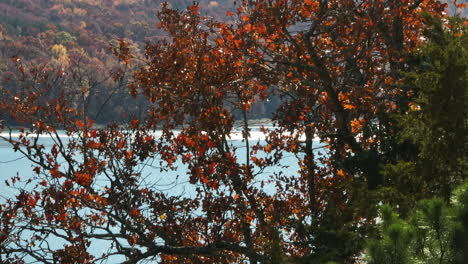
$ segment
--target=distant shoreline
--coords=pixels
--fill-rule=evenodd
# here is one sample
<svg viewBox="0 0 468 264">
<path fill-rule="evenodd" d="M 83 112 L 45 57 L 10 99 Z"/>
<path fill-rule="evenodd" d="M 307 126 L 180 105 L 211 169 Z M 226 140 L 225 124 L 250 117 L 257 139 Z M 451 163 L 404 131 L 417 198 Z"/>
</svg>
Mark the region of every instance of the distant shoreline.
<svg viewBox="0 0 468 264">
<path fill-rule="evenodd" d="M 267 126 L 271 126 L 273 123 L 272 119 L 264 118 L 260 119 L 252 119 L 248 120 L 248 125 L 251 126 L 260 126 L 264 125 Z M 4 124 L 4 127 L 7 129 L 17 130 L 22 129 L 28 129 L 32 126 L 28 126 L 24 125 L 23 126 L 15 125 Z M 243 120 L 235 120 L 234 123 L 233 127 L 236 129 L 241 128 L 245 125 Z M 111 123 L 94 123 L 93 126 L 94 129 L 100 129 L 106 127 L 106 126 Z M 59 127 L 56 129 L 64 129 L 60 127 Z M 123 124 L 119 124 L 119 126 L 125 125 Z"/>
</svg>

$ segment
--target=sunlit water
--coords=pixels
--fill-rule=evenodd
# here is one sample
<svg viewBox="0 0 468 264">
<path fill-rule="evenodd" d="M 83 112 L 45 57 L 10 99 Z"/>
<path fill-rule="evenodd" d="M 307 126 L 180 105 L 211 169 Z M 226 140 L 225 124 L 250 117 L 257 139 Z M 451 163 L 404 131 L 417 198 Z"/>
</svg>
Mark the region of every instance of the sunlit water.
<svg viewBox="0 0 468 264">
<path fill-rule="evenodd" d="M 178 169 L 161 172 L 159 161 L 155 159 L 140 165 L 142 178 L 145 178 L 145 184 L 153 185 L 153 188 L 170 195 L 180 195 L 192 199 L 195 195 L 195 190 L 196 186 L 188 183 L 187 168 L 179 159 L 174 165 Z M 18 190 L 10 188 L 5 185 L 4 181 L 16 175 L 20 176 L 23 180 L 32 177 L 34 165 L 24 155 L 19 152 L 15 152 L 10 144 L 0 139 L 0 202 L 6 198 L 13 197 L 18 194 Z M 286 154 L 280 164 L 288 167 L 271 167 L 264 171 L 256 179 L 254 183 L 260 188 L 260 182 L 267 180 L 275 173 L 281 173 L 295 177 L 299 168 L 297 162 L 297 158 L 293 155 Z M 231 134 L 229 143 L 234 147 L 237 147 L 238 160 L 240 164 L 246 162 L 246 153 L 245 143 L 240 132 L 236 132 Z M 93 255 L 98 256 L 109 250 L 110 243 L 93 241 L 91 245 L 90 250 Z M 265 135 L 258 130 L 253 130 L 250 135 L 249 142 L 252 145 L 258 142 L 264 143 Z M 46 147 L 50 147 L 55 143 L 49 136 L 44 136 L 40 140 Z M 262 191 L 271 194 L 276 191 L 275 187 L 271 184 L 265 184 Z M 106 263 L 115 263 L 125 260 L 120 257 L 113 257 Z M 63 241 L 51 241 L 51 246 L 59 248 L 63 245 Z M 98 180 L 96 184 L 102 187 L 106 187 L 107 182 L 103 180 Z M 61 137 L 65 143 L 68 139 L 66 135 L 62 133 Z M 160 132 L 156 132 L 156 136 L 160 135 Z M 257 157 L 262 158 L 261 153 Z"/>
</svg>

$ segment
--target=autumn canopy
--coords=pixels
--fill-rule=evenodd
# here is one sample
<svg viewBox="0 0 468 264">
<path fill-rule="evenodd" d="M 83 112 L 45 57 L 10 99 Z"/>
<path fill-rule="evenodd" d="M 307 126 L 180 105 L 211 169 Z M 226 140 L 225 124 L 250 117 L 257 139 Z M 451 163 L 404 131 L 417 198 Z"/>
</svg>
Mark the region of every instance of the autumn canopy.
<svg viewBox="0 0 468 264">
<path fill-rule="evenodd" d="M 304 0 L 237 1 L 221 22 L 207 15 L 197 3 L 184 9 L 174 9 L 163 3 L 158 13 L 158 26 L 166 32 L 165 38 L 147 44 L 144 58 L 136 56 L 128 42 L 121 40 L 110 49 L 120 61 L 119 68 L 109 69 L 109 77 L 103 81 L 128 88 L 128 93 L 149 106 L 141 116 L 127 115 L 124 123 L 110 122 L 99 127 L 88 113 L 87 103 L 94 90 L 84 67 L 59 68 L 27 63 L 20 57 L 14 58 L 18 86 L 4 90 L 0 98 L 0 112 L 18 125 L 13 128 L 3 121 L 1 136 L 13 149 L 26 157 L 33 166 L 28 175 L 2 175 L 2 188 L 15 188 L 15 195 L 0 199 L 0 259 L 2 263 L 102 263 L 109 262 L 144 263 L 284 263 L 356 263 L 363 255 L 368 237 L 374 234 L 379 202 L 398 204 L 407 209 L 417 200 L 435 195 L 447 198 L 464 176 L 425 179 L 412 191 L 398 190 L 404 183 L 395 181 L 382 171 L 386 164 L 398 162 L 412 147 L 396 138 L 400 128 L 396 115 L 415 110 L 411 100 L 419 91 L 402 83 L 411 64 L 410 57 L 427 43 L 427 21 L 445 18 L 446 5 L 434 0 Z M 273 114 L 272 125 L 253 127 L 249 117 L 254 107 L 273 99 L 281 102 Z M 107 246 L 105 252 L 97 252 L 92 248 L 99 243 Z M 53 50 L 59 60 L 63 50 L 58 44 Z M 466 21 L 463 29 L 453 29 L 456 34 L 466 34 Z M 251 139 L 254 132 L 263 134 L 260 140 Z M 52 144 L 43 144 L 44 136 L 53 140 Z M 232 138 L 235 133 L 241 136 L 237 141 Z"/>
</svg>

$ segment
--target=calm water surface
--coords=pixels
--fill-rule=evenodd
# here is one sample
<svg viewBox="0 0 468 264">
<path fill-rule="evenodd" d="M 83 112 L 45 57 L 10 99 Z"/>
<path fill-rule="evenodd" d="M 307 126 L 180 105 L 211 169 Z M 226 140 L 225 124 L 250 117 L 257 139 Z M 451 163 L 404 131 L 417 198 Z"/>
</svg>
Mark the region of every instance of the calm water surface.
<svg viewBox="0 0 468 264">
<path fill-rule="evenodd" d="M 170 195 L 181 195 L 187 197 L 194 197 L 195 193 L 195 186 L 188 183 L 188 177 L 186 176 L 187 168 L 179 159 L 175 164 L 178 170 L 163 172 L 159 171 L 159 160 L 154 160 L 151 166 L 142 166 L 141 174 L 145 179 L 145 183 L 151 184 L 157 189 Z M 22 179 L 27 179 L 34 175 L 32 171 L 34 167 L 30 161 L 18 152 L 14 152 L 11 146 L 6 142 L 0 139 L 0 201 L 6 198 L 14 196 L 19 191 L 6 187 L 4 181 L 18 174 Z M 257 182 L 268 179 L 273 173 L 281 172 L 292 177 L 296 176 L 299 169 L 297 163 L 297 159 L 292 155 L 286 155 L 280 164 L 289 166 L 286 168 L 276 167 L 272 167 L 262 173 L 258 178 Z M 239 147 L 238 152 L 239 162 L 245 163 L 245 147 L 240 133 L 233 133 L 230 142 L 233 146 Z M 103 252 L 107 252 L 111 244 L 100 241 L 98 242 L 94 241 L 91 245 L 91 251 L 95 256 L 99 256 Z M 252 145 L 264 139 L 264 135 L 258 131 L 252 131 L 250 141 Z M 46 149 L 54 144 L 53 140 L 47 136 L 40 139 L 42 144 L 46 145 Z M 274 185 L 264 185 L 264 191 L 268 193 L 273 193 L 276 191 Z M 108 263 L 116 263 L 122 261 L 122 258 L 118 257 L 110 259 Z M 64 242 L 56 241 L 51 241 L 56 247 L 60 247 Z M 107 183 L 103 180 L 97 182 L 100 186 L 105 187 Z M 66 135 L 62 134 L 65 141 L 67 140 Z"/>
</svg>

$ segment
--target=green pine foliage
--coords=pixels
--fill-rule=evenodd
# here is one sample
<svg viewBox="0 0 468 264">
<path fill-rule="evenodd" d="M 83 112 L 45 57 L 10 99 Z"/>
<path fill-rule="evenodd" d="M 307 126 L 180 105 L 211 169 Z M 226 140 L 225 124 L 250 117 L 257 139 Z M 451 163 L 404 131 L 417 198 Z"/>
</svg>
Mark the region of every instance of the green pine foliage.
<svg viewBox="0 0 468 264">
<path fill-rule="evenodd" d="M 422 200 L 419 204 L 419 208 L 412 216 L 410 220 L 416 231 L 413 248 L 414 253 L 416 258 L 423 261 L 423 263 L 451 263 L 450 238 L 453 234 L 453 215 L 452 208 L 446 207 L 443 199 L 438 198 L 427 200 Z"/>
<path fill-rule="evenodd" d="M 410 214 L 408 220 L 404 220 L 388 205 L 382 205 L 380 215 L 382 221 L 379 225 L 379 237 L 370 239 L 367 244 L 367 255 L 369 264 L 402 264 L 421 263 L 428 264 L 444 264 L 453 263 L 460 264 L 467 263 L 468 259 L 468 182 L 459 187 L 454 193 L 451 204 L 447 205 L 443 199 L 437 198 L 423 200 L 418 203 L 417 209 Z"/>
<path fill-rule="evenodd" d="M 453 263 L 460 264 L 468 262 L 468 183 L 461 186 L 454 191 L 454 195 L 455 199 L 453 200 L 454 206 L 453 217 L 454 215 L 453 237 L 451 237 L 450 245 L 453 250 Z"/>
<path fill-rule="evenodd" d="M 404 73 L 402 90 L 409 101 L 406 111 L 396 117 L 401 130 L 399 137 L 401 142 L 413 144 L 416 148 L 415 154 L 406 157 L 398 162 L 386 165 L 383 172 L 385 179 L 384 197 L 398 197 L 388 202 L 403 203 L 400 212 L 404 214 L 417 200 L 438 196 L 448 201 L 454 186 L 458 185 L 466 178 L 468 165 L 467 152 L 468 120 L 467 116 L 468 102 L 467 98 L 468 80 L 468 28 L 461 18 L 455 17 L 450 19 L 448 24 L 426 15 L 427 28 L 426 32 L 427 44 L 421 47 L 408 61 L 409 71 Z"/>
<path fill-rule="evenodd" d="M 380 233 L 383 235 L 378 239 L 372 239 L 367 242 L 368 253 L 370 257 L 369 264 L 401 264 L 410 263 L 410 253 L 408 245 L 413 239 L 415 232 L 411 225 L 408 224 L 401 219 L 398 214 L 393 211 L 391 207 L 387 205 L 383 205 L 381 208 L 381 218 L 383 222 L 380 226 Z"/>
</svg>

